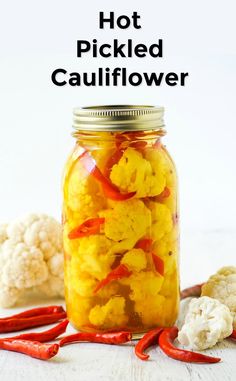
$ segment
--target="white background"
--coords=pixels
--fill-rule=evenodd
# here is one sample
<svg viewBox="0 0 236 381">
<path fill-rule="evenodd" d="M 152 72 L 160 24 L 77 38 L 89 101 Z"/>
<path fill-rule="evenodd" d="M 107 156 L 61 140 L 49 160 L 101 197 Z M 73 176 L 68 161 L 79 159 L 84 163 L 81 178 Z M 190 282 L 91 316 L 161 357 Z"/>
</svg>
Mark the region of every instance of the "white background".
<svg viewBox="0 0 236 381">
<path fill-rule="evenodd" d="M 235 107 L 236 69 L 235 18 L 236 10 L 235 1 L 200 0 L 158 1 L 77 1 L 69 0 L 33 1 L 27 0 L 15 1 L 9 0 L 1 4 L 0 21 L 0 173 L 0 221 L 6 221 L 29 212 L 44 212 L 60 218 L 61 195 L 61 173 L 67 156 L 73 145 L 71 135 L 72 107 L 97 104 L 122 103 L 163 105 L 166 110 L 165 118 L 168 134 L 164 140 L 176 162 L 179 174 L 182 230 L 182 265 L 183 279 L 187 279 L 187 270 L 194 268 L 194 280 L 201 279 L 221 266 L 235 262 L 236 243 L 234 236 L 236 225 L 236 181 L 235 170 L 236 156 Z M 52 84 L 50 77 L 53 70 L 61 66 L 69 71 L 95 71 L 100 66 L 108 67 L 125 66 L 130 71 L 151 72 L 158 71 L 190 72 L 185 87 L 169 87 L 165 85 L 158 87 L 96 87 L 57 87 Z M 106 43 L 115 38 L 125 42 L 130 37 L 134 42 L 152 44 L 162 37 L 164 44 L 164 58 L 110 59 L 92 59 L 87 55 L 83 60 L 76 58 L 76 39 L 94 39 Z M 105 12 L 115 11 L 116 16 L 122 14 L 131 15 L 134 10 L 140 14 L 142 29 L 112 30 L 98 30 L 98 13 L 101 9 Z M 211 268 L 202 265 L 203 261 L 208 261 Z"/>
</svg>

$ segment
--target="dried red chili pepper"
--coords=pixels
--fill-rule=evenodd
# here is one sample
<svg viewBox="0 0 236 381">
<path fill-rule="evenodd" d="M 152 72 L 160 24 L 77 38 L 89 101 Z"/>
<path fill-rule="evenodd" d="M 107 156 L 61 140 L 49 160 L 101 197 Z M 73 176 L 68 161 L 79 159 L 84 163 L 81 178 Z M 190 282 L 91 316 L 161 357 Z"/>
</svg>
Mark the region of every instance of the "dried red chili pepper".
<svg viewBox="0 0 236 381">
<path fill-rule="evenodd" d="M 0 348 L 4 350 L 12 351 L 22 353 L 38 359 L 45 360 L 47 360 L 53 357 L 57 354 L 59 349 L 59 345 L 57 344 L 43 344 L 39 342 L 35 341 L 25 340 L 5 339 L 1 339 L 0 342 Z"/>
<path fill-rule="evenodd" d="M 41 342 L 45 342 L 50 341 L 55 339 L 66 331 L 67 326 L 69 322 L 67 319 L 61 322 L 52 328 L 48 330 L 41 332 L 33 332 L 17 335 L 18 336 L 4 338 L 4 340 L 10 339 L 9 340 L 15 339 L 28 340 Z"/>
<path fill-rule="evenodd" d="M 111 282 L 117 280 L 121 279 L 125 277 L 129 277 L 132 273 L 124 264 L 120 264 L 106 276 L 107 277 L 103 279 L 99 282 L 98 283 L 94 290 L 94 293 L 96 293 L 102 288 Z"/>
<path fill-rule="evenodd" d="M 161 333 L 158 340 L 159 344 L 160 347 L 165 354 L 173 359 L 185 362 L 198 363 L 216 363 L 222 360 L 219 358 L 208 356 L 198 353 L 185 350 L 175 347 L 173 343 L 176 338 L 178 335 L 178 328 L 176 327 L 172 327 L 170 328 L 165 328 Z"/>
<path fill-rule="evenodd" d="M 236 330 L 233 330 L 232 334 L 228 337 L 231 337 L 229 338 L 236 339 Z"/>
<path fill-rule="evenodd" d="M 104 176 L 97 166 L 96 166 L 95 162 L 92 157 L 91 157 L 87 151 L 86 151 L 80 156 L 80 160 L 84 167 L 95 179 L 101 183 L 104 193 L 107 197 L 113 200 L 119 201 L 123 201 L 132 198 L 136 193 L 137 192 L 122 193 L 121 194 L 119 188 L 112 184 L 110 180 Z"/>
<path fill-rule="evenodd" d="M 103 343 L 108 344 L 122 344 L 132 340 L 132 335 L 130 332 L 122 331 L 118 331 L 120 332 L 102 333 L 93 333 L 81 332 L 64 337 L 60 342 L 60 346 L 63 346 L 70 343 L 83 342 Z"/>
<path fill-rule="evenodd" d="M 152 257 L 154 265 L 156 270 L 160 275 L 164 276 L 164 262 L 159 256 L 154 253 L 152 253 Z"/>
<path fill-rule="evenodd" d="M 138 342 L 135 347 L 135 352 L 136 356 L 140 358 L 142 360 L 148 360 L 148 359 L 150 356 L 144 353 L 144 351 L 154 344 L 157 344 L 158 342 L 158 338 L 163 329 L 164 328 L 156 328 L 146 333 Z"/>
<path fill-rule="evenodd" d="M 135 248 L 137 248 L 141 249 L 146 252 L 149 252 L 150 251 L 152 246 L 153 240 L 148 238 L 145 238 L 141 239 L 136 243 Z"/>
<path fill-rule="evenodd" d="M 204 283 L 200 284 L 198 284 L 187 288 L 181 291 L 180 296 L 181 300 L 186 298 L 189 297 L 197 297 L 201 296 L 201 290 Z"/>
<path fill-rule="evenodd" d="M 65 312 L 64 308 L 61 306 L 47 306 L 45 307 L 39 307 L 31 309 L 9 316 L 1 318 L 0 317 L 0 321 L 4 320 L 8 319 L 7 320 L 15 318 L 24 318 L 42 315 L 47 315 L 56 313 L 60 313 Z"/>
<path fill-rule="evenodd" d="M 3 333 L 19 331 L 25 329 L 41 326 L 49 324 L 54 323 L 65 318 L 66 318 L 66 312 L 62 312 L 60 313 L 56 313 L 49 315 L 43 315 L 35 316 L 24 318 L 18 318 L 2 319 L 0 322 L 0 333 Z"/>
<path fill-rule="evenodd" d="M 101 225 L 103 225 L 105 221 L 105 218 L 92 218 L 87 220 L 77 227 L 72 230 L 68 235 L 68 238 L 71 239 L 76 239 L 87 236 L 100 233 L 100 229 Z"/>
</svg>

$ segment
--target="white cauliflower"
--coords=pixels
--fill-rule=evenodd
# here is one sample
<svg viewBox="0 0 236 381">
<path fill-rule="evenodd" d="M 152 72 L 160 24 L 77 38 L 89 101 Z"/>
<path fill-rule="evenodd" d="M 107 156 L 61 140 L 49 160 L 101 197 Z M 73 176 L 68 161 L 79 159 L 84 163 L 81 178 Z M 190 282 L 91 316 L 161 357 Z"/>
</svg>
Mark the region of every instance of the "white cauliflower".
<svg viewBox="0 0 236 381">
<path fill-rule="evenodd" d="M 63 296 L 64 292 L 63 271 L 62 229 L 60 224 L 53 218 L 43 214 L 31 214 L 23 219 L 6 224 L 0 225 L 0 265 L 1 269 L 0 276 L 0 305 L 4 307 L 12 307 L 19 299 L 30 291 L 36 291 L 51 296 Z"/>
<path fill-rule="evenodd" d="M 186 345 L 195 350 L 202 350 L 213 347 L 217 343 L 221 341 L 232 333 L 233 327 L 233 319 L 228 307 L 217 300 L 206 296 L 195 299 L 192 299 L 189 305 L 188 311 L 186 315 L 184 324 L 179 332 L 178 337 L 179 342 L 183 345 Z"/>
<path fill-rule="evenodd" d="M 231 266 L 227 266 L 222 268 L 215 274 L 210 277 L 207 282 L 203 285 L 202 290 L 202 296 L 208 296 L 218 300 L 229 308 L 231 313 L 233 317 L 233 325 L 236 330 L 236 267 Z"/>
</svg>

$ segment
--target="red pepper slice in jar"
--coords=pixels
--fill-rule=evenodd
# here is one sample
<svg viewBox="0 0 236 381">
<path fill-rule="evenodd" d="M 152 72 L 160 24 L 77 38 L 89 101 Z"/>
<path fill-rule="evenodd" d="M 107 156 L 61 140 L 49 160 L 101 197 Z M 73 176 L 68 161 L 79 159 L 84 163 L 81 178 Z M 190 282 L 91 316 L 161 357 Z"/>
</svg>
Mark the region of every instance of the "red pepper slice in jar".
<svg viewBox="0 0 236 381">
<path fill-rule="evenodd" d="M 97 285 L 94 290 L 94 293 L 96 293 L 102 288 L 111 282 L 117 280 L 127 277 L 129 277 L 132 273 L 124 264 L 120 264 L 105 277 L 107 278 L 102 279 Z"/>
<path fill-rule="evenodd" d="M 136 243 L 135 248 L 139 248 L 146 252 L 150 252 L 152 246 L 153 240 L 148 238 L 143 238 Z M 155 268 L 158 273 L 163 276 L 164 274 L 164 262 L 159 256 L 154 253 L 152 253 L 152 257 Z"/>
<path fill-rule="evenodd" d="M 113 166 L 118 163 L 122 156 L 124 151 L 119 149 L 117 149 L 109 158 L 106 164 L 104 172 L 105 177 L 109 177 Z"/>
<path fill-rule="evenodd" d="M 135 248 L 137 248 L 141 249 L 146 252 L 150 251 L 151 249 L 151 245 L 152 247 L 153 240 L 148 238 L 144 238 L 142 239 L 141 239 L 136 243 Z"/>
<path fill-rule="evenodd" d="M 86 221 L 77 227 L 72 230 L 68 235 L 68 238 L 71 239 L 76 239 L 87 236 L 100 233 L 100 229 L 101 225 L 103 225 L 105 221 L 105 218 L 93 218 L 86 220 Z"/>
<path fill-rule="evenodd" d="M 158 340 L 159 344 L 160 347 L 165 354 L 170 357 L 176 360 L 192 363 L 216 363 L 222 360 L 219 358 L 208 356 L 198 353 L 181 349 L 176 347 L 173 343 L 176 338 L 178 335 L 178 328 L 174 326 L 174 327 L 169 328 L 165 328 L 161 333 Z"/>
<path fill-rule="evenodd" d="M 164 262 L 159 256 L 154 253 L 152 253 L 152 257 L 156 271 L 161 275 L 164 276 Z"/>
<path fill-rule="evenodd" d="M 161 203 L 162 202 L 167 198 L 170 196 L 171 192 L 169 188 L 167 187 L 165 187 L 163 191 L 157 196 L 154 197 L 154 200 Z"/>
<path fill-rule="evenodd" d="M 89 154 L 86 150 L 80 157 L 80 160 L 84 167 L 95 179 L 101 183 L 104 193 L 107 197 L 113 200 L 120 201 L 128 200 L 129 199 L 133 197 L 136 193 L 137 192 L 121 193 L 120 194 L 120 190 L 113 184 L 111 182 L 107 177 L 105 177 L 96 165 L 94 160 Z"/>
</svg>

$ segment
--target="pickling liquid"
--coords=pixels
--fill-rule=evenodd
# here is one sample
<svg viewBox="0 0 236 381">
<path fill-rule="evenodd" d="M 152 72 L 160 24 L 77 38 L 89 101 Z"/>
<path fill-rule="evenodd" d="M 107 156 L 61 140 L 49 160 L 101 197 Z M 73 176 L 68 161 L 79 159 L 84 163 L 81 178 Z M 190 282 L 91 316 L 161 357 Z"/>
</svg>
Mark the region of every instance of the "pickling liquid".
<svg viewBox="0 0 236 381">
<path fill-rule="evenodd" d="M 158 134 L 154 132 L 135 132 L 122 133 L 100 132 L 79 134 L 76 146 L 67 163 L 64 175 L 64 202 L 63 209 L 66 301 L 68 318 L 75 327 L 82 331 L 98 332 L 120 330 L 129 330 L 134 333 L 141 333 L 155 327 L 173 325 L 177 317 L 179 305 L 179 283 L 178 260 L 179 242 L 177 188 L 177 181 L 175 167 Z"/>
</svg>

